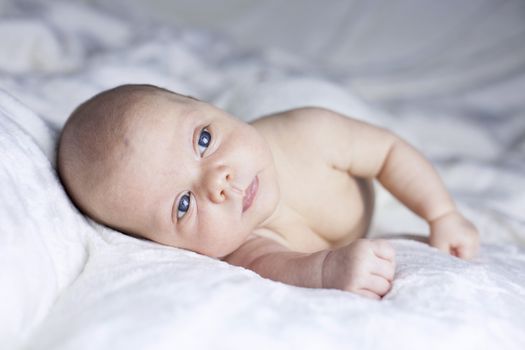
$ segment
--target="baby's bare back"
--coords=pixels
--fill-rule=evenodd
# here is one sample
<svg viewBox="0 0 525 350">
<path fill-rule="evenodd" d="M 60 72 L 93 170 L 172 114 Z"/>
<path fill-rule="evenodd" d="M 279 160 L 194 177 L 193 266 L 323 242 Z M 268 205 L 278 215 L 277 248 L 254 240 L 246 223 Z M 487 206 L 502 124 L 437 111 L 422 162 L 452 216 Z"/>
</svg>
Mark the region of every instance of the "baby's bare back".
<svg viewBox="0 0 525 350">
<path fill-rule="evenodd" d="M 328 147 L 337 147 L 337 143 L 316 144 L 313 137 L 296 136 L 297 129 L 302 127 L 301 119 L 297 117 L 298 110 L 277 113 L 257 120 L 251 124 L 267 139 L 273 154 L 282 198 L 279 208 L 279 218 L 272 227 L 267 227 L 255 233 L 275 239 L 292 250 L 303 252 L 312 252 L 324 249 L 343 246 L 365 235 L 370 222 L 373 210 L 373 189 L 371 180 L 353 177 L 347 170 L 336 168 L 330 155 L 338 150 L 327 150 Z"/>
</svg>

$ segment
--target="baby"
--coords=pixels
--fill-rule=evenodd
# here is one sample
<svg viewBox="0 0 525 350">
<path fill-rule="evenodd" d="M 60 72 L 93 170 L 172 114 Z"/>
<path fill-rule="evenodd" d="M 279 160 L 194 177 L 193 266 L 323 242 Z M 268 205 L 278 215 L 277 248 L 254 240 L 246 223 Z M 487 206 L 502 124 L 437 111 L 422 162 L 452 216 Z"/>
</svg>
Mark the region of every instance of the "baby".
<svg viewBox="0 0 525 350">
<path fill-rule="evenodd" d="M 461 258 L 470 259 L 479 251 L 478 231 L 458 210 L 435 170 L 424 157 L 404 141 L 389 131 L 322 108 L 306 107 L 265 116 L 248 124 L 207 103 L 151 85 L 124 85 L 100 93 L 82 104 L 70 116 L 61 134 L 58 151 L 58 171 L 66 190 L 80 210 L 96 221 L 127 234 L 218 258 L 235 265 L 246 267 L 267 278 L 298 286 L 320 288 L 338 288 L 378 300 L 390 290 L 395 270 L 395 250 L 385 239 L 365 239 L 372 215 L 374 202 L 372 180 L 376 179 L 401 202 L 430 224 L 430 245 Z"/>
</svg>

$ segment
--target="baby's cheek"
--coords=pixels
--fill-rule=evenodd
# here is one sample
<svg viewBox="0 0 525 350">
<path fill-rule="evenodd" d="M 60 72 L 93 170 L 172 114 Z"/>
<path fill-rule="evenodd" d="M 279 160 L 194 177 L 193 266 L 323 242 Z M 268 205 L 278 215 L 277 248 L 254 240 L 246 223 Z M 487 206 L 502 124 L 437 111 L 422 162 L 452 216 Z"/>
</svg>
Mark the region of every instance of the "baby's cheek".
<svg viewBox="0 0 525 350">
<path fill-rule="evenodd" d="M 205 255 L 216 257 L 222 257 L 232 252 L 238 248 L 242 242 L 239 238 L 239 234 L 234 230 L 230 229 L 225 226 L 221 224 L 216 229 L 212 229 L 206 233 L 205 237 L 200 242 L 201 249 L 206 252 Z"/>
</svg>

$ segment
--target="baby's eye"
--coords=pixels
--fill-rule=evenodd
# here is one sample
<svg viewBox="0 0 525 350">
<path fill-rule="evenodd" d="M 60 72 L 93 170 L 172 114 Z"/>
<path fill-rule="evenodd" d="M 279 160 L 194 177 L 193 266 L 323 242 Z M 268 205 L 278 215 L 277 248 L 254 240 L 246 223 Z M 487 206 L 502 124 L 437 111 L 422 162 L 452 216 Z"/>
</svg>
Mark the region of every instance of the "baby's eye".
<svg viewBox="0 0 525 350">
<path fill-rule="evenodd" d="M 203 128 L 199 136 L 198 144 L 199 150 L 200 155 L 202 156 L 209 145 L 211 141 L 211 135 L 206 128 Z"/>
<path fill-rule="evenodd" d="M 190 206 L 190 194 L 188 193 L 182 196 L 179 202 L 177 210 L 177 219 L 181 219 L 186 213 L 189 210 Z"/>
</svg>

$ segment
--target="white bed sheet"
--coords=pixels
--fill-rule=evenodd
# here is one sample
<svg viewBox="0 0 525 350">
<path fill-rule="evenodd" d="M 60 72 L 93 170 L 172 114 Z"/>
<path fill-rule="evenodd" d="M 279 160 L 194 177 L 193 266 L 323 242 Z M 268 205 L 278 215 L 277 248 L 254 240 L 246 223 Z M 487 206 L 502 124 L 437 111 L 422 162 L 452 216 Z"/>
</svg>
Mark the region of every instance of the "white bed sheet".
<svg viewBox="0 0 525 350">
<path fill-rule="evenodd" d="M 350 77 L 334 82 L 332 72 L 316 70 L 304 59 L 274 49 L 248 52 L 209 32 L 157 25 L 80 4 L 12 0 L 0 2 L 0 182 L 0 344 L 7 349 L 91 349 L 246 348 L 296 348 L 521 349 L 525 344 L 525 241 L 524 136 L 523 110 L 516 98 L 508 109 L 496 100 L 524 86 L 520 73 L 487 91 L 472 82 L 470 109 L 452 93 L 435 104 L 405 90 L 394 99 L 374 100 L 381 109 L 371 107 L 355 95 Z M 75 105 L 100 90 L 125 82 L 149 82 L 210 100 L 247 121 L 264 113 L 306 104 L 322 105 L 394 129 L 422 149 L 435 163 L 462 208 L 481 230 L 483 244 L 480 256 L 472 262 L 462 261 L 395 233 L 424 233 L 427 227 L 384 192 L 380 190 L 373 235 L 388 235 L 396 246 L 398 264 L 393 290 L 379 303 L 342 291 L 298 288 L 260 278 L 256 273 L 199 255 L 131 238 L 90 222 L 74 209 L 59 183 L 52 166 L 57 132 Z M 472 116 L 473 108 L 478 106 L 480 111 L 490 110 L 491 116 Z M 496 102 L 476 103 L 485 93 Z M 440 86 L 445 93 L 450 86 Z"/>
</svg>

